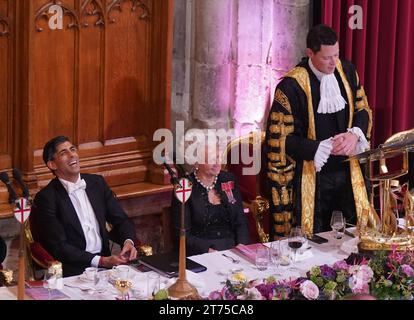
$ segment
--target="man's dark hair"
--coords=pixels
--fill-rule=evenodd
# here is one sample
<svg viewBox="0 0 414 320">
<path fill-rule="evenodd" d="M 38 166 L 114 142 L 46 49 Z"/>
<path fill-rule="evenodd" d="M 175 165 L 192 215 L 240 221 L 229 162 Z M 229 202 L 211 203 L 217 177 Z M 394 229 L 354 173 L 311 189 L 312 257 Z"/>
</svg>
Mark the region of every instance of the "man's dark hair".
<svg viewBox="0 0 414 320">
<path fill-rule="evenodd" d="M 53 160 L 58 145 L 67 141 L 71 141 L 68 137 L 64 136 L 60 135 L 62 136 L 57 136 L 52 139 L 46 143 L 43 149 L 43 160 L 46 166 L 48 161 Z"/>
<path fill-rule="evenodd" d="M 307 43 L 307 48 L 311 49 L 315 53 L 321 50 L 321 45 L 334 45 L 338 40 L 337 36 L 333 29 L 328 26 L 323 24 L 319 24 L 311 28 L 307 36 L 306 45 Z"/>
</svg>

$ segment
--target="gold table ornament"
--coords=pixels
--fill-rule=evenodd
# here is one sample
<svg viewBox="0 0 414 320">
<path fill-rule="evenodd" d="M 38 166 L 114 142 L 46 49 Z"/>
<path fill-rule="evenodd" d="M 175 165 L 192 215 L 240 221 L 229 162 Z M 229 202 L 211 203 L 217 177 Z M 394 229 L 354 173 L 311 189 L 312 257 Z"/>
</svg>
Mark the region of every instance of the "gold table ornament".
<svg viewBox="0 0 414 320">
<path fill-rule="evenodd" d="M 370 209 L 364 211 L 362 218 L 358 220 L 357 227 L 360 239 L 359 247 L 361 251 L 386 250 L 410 250 L 414 249 L 414 220 L 413 213 L 414 196 L 410 193 L 408 185 L 405 192 L 402 206 L 405 213 L 405 219 L 406 223 L 404 227 L 398 226 L 398 210 L 397 201 L 393 193 L 393 188 L 399 188 L 399 181 L 396 179 L 408 173 L 409 169 L 408 162 L 408 152 L 414 151 L 414 129 L 398 133 L 387 139 L 386 143 L 375 149 L 350 157 L 358 159 L 361 163 L 365 163 L 366 173 L 365 171 L 366 178 L 370 180 L 372 185 L 371 190 L 370 205 Z M 399 169 L 391 172 L 389 171 L 386 163 L 387 159 L 397 159 L 401 157 L 401 165 Z M 375 193 L 379 198 L 380 208 L 378 215 L 374 205 Z M 377 161 L 379 172 L 375 173 L 373 169 Z"/>
</svg>

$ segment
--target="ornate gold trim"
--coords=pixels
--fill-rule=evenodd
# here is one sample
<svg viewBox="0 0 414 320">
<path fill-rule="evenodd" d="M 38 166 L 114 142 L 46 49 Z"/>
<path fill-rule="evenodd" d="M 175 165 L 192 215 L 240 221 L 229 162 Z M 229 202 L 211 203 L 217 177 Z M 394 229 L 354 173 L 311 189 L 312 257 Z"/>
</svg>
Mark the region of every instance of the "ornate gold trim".
<svg viewBox="0 0 414 320">
<path fill-rule="evenodd" d="M 268 172 L 268 176 L 271 180 L 276 182 L 280 185 L 285 185 L 291 181 L 293 179 L 294 173 L 292 170 L 291 172 L 285 173 L 272 173 Z M 269 165 L 270 167 L 270 164 Z"/>
<path fill-rule="evenodd" d="M 348 81 L 343 70 L 343 67 L 341 62 L 338 58 L 338 61 L 336 67 L 338 71 L 342 81 L 344 85 L 348 100 L 349 106 L 349 117 L 348 128 L 351 128 L 353 120 L 353 115 L 355 107 L 354 106 L 354 100 L 352 91 Z"/>
<path fill-rule="evenodd" d="M 281 223 L 290 222 L 293 216 L 292 212 L 286 211 L 284 211 L 280 213 L 273 213 L 273 217 L 275 221 Z"/>
<path fill-rule="evenodd" d="M 276 162 L 280 162 L 281 155 L 278 153 L 273 152 L 269 152 L 267 155 L 268 158 L 272 161 Z"/>
<path fill-rule="evenodd" d="M 268 141 L 268 145 L 275 148 L 279 148 L 280 146 L 280 141 L 277 139 L 269 139 Z"/>
<path fill-rule="evenodd" d="M 291 133 L 293 133 L 294 129 L 293 125 L 286 125 L 283 123 L 279 123 L 281 124 L 276 124 L 272 125 L 268 128 L 271 133 L 280 134 L 281 136 L 285 136 Z"/>
<path fill-rule="evenodd" d="M 275 206 L 279 206 L 280 204 L 280 197 L 278 192 L 276 188 L 274 187 L 272 187 L 271 191 L 272 195 L 272 199 L 273 203 Z"/>
<path fill-rule="evenodd" d="M 313 161 L 303 161 L 303 168 L 301 184 L 302 188 L 301 193 L 302 206 L 301 221 L 302 229 L 304 233 L 309 235 L 313 233 L 315 199 L 316 173 Z M 302 67 L 296 67 L 285 76 L 294 78 L 298 83 L 307 96 L 308 112 L 309 125 L 307 138 L 309 139 L 316 140 L 316 135 L 313 108 L 312 98 L 309 75 L 306 69 Z"/>
<path fill-rule="evenodd" d="M 276 91 L 274 100 L 278 103 L 286 110 L 291 114 L 292 113 L 290 103 L 286 95 L 279 89 L 276 90 Z"/>
<path fill-rule="evenodd" d="M 276 122 L 293 123 L 294 119 L 293 120 L 293 115 L 289 114 L 290 115 L 286 115 L 280 112 L 272 112 L 271 115 L 271 120 Z"/>
</svg>

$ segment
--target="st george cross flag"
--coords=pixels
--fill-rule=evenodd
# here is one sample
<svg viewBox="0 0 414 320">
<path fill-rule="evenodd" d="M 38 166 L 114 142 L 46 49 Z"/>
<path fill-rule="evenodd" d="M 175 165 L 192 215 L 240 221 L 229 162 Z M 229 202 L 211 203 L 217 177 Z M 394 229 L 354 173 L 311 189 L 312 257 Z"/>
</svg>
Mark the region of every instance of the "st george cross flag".
<svg viewBox="0 0 414 320">
<path fill-rule="evenodd" d="M 190 197 L 192 190 L 192 184 L 189 180 L 185 178 L 182 178 L 179 180 L 180 184 L 175 187 L 175 194 L 177 198 L 180 202 L 185 203 Z"/>
<path fill-rule="evenodd" d="M 21 199 L 16 200 L 15 206 L 14 213 L 15 218 L 21 223 L 24 223 L 29 216 L 31 211 L 31 207 L 27 199 L 23 198 L 19 198 Z"/>
</svg>

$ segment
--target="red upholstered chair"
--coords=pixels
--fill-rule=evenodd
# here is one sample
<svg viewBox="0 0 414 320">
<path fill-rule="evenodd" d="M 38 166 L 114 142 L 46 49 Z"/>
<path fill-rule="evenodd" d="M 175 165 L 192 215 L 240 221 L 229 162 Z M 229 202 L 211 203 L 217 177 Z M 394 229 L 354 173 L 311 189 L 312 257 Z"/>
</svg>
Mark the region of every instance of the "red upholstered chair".
<svg viewBox="0 0 414 320">
<path fill-rule="evenodd" d="M 26 221 L 25 224 L 25 234 L 27 246 L 27 264 L 29 268 L 30 272 L 30 276 L 33 280 L 43 276 L 43 272 L 37 278 L 37 274 L 41 271 L 49 268 L 52 264 L 56 262 L 52 255 L 46 251 L 42 245 L 37 241 L 38 237 L 38 229 L 35 222 L 35 213 L 32 208 L 32 213 Z"/>
<path fill-rule="evenodd" d="M 235 139 L 228 144 L 224 153 L 223 159 L 227 159 L 227 164 L 223 165 L 225 170 L 233 173 L 237 182 L 238 182 L 242 197 L 245 210 L 248 211 L 248 223 L 250 238 L 252 242 L 267 242 L 269 238 L 268 234 L 269 226 L 269 203 L 267 199 L 266 182 L 266 172 L 265 168 L 266 162 L 263 152 L 263 145 L 265 138 L 265 132 L 253 132 Z M 249 150 L 248 159 L 255 157 L 255 161 L 258 161 L 260 165 L 260 172 L 255 175 L 249 175 L 243 174 L 243 168 L 248 168 L 253 166 L 253 160 L 246 163 L 247 158 L 242 159 L 242 152 L 245 152 Z M 255 155 L 254 143 L 258 144 Z M 232 164 L 232 157 L 237 162 Z"/>
</svg>

